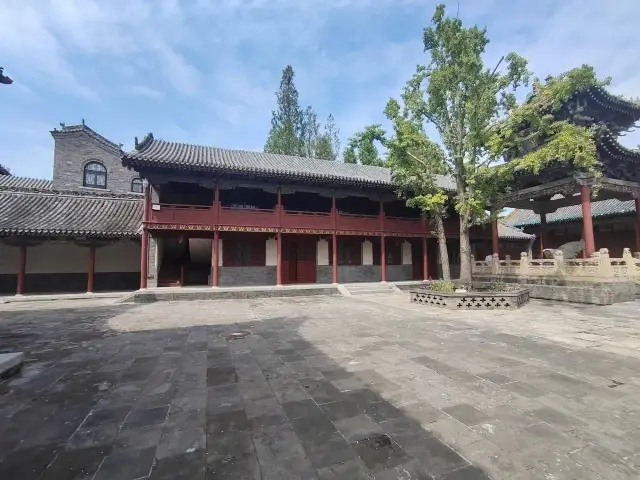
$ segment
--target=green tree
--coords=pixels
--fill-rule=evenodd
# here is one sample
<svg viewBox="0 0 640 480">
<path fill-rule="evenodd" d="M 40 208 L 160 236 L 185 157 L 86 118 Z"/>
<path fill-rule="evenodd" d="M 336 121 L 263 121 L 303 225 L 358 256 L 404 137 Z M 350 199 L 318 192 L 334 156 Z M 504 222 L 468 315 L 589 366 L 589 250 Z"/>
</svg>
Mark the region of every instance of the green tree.
<svg viewBox="0 0 640 480">
<path fill-rule="evenodd" d="M 283 71 L 279 89 L 276 93 L 277 101 L 277 108 L 272 112 L 271 129 L 264 148 L 265 152 L 290 155 L 304 155 L 303 131 L 304 127 L 303 114 L 299 106 L 298 99 L 298 92 L 294 84 L 294 78 L 295 74 L 293 69 L 289 64 Z"/>
<path fill-rule="evenodd" d="M 439 181 L 447 171 L 442 147 L 428 137 L 421 123 L 415 121 L 415 115 L 406 107 L 402 113 L 399 102 L 391 98 L 385 109 L 385 115 L 391 120 L 393 127 L 393 136 L 384 142 L 388 152 L 387 159 L 392 172 L 392 178 L 397 187 L 399 195 L 405 198 L 408 206 L 419 208 L 426 217 L 430 219 L 437 236 L 443 280 L 451 280 L 448 252 L 444 227 L 444 219 L 447 215 L 450 200 L 446 191 Z"/>
<path fill-rule="evenodd" d="M 445 5 L 438 5 L 436 9 L 430 26 L 424 29 L 423 40 L 425 51 L 429 56 L 427 64 L 418 66 L 416 72 L 408 82 L 403 92 L 403 100 L 412 115 L 412 120 L 425 126 L 430 123 L 438 133 L 443 148 L 446 171 L 455 181 L 456 192 L 453 200 L 460 219 L 460 237 L 461 279 L 464 284 L 471 283 L 471 271 L 469 230 L 472 225 L 485 220 L 488 197 L 492 189 L 482 184 L 494 182 L 492 175 L 487 173 L 493 159 L 487 153 L 491 126 L 501 116 L 515 105 L 515 89 L 528 82 L 529 75 L 525 60 L 513 52 L 502 58 L 495 68 L 486 68 L 483 58 L 488 42 L 487 31 L 476 26 L 465 28 L 460 19 L 445 16 Z M 503 73 L 497 69 L 504 61 L 507 67 Z"/>
<path fill-rule="evenodd" d="M 345 149 L 343 159 L 345 163 L 357 164 L 375 166 L 385 166 L 385 160 L 380 154 L 376 145 L 377 142 L 384 146 L 385 140 L 385 132 L 380 125 L 370 125 L 365 127 L 364 131 L 357 133 L 349 138 L 347 146 Z"/>
<path fill-rule="evenodd" d="M 303 155 L 309 158 L 316 158 L 317 156 L 318 145 L 320 134 L 320 125 L 317 120 L 317 115 L 311 106 L 308 106 L 302 113 L 302 118 L 301 139 L 303 146 Z"/>
<path fill-rule="evenodd" d="M 596 137 L 607 127 L 592 124 L 591 118 L 584 118 L 580 106 L 571 104 L 570 98 L 577 92 L 586 90 L 593 87 L 604 87 L 610 83 L 610 78 L 599 79 L 592 66 L 582 65 L 557 76 L 548 76 L 544 81 L 534 80 L 534 91 L 525 102 L 511 109 L 507 117 L 500 122 L 492 129 L 489 144 L 489 152 L 494 159 L 506 158 L 511 160 L 500 168 L 503 188 L 508 188 L 506 184 L 519 172 L 526 172 L 536 174 L 553 163 L 562 163 L 596 178 L 600 177 L 599 164 L 596 153 Z"/>
<path fill-rule="evenodd" d="M 335 160 L 339 157 L 340 151 L 339 129 L 336 127 L 334 118 L 330 113 L 325 124 L 323 133 L 317 138 L 315 157 L 316 158 L 328 160 Z"/>
</svg>

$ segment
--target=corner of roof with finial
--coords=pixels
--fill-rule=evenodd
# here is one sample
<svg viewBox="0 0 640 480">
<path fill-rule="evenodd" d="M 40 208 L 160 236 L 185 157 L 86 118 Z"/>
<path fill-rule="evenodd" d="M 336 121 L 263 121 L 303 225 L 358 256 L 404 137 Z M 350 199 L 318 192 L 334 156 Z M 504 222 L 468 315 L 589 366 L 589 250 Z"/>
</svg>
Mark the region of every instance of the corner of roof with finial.
<svg viewBox="0 0 640 480">
<path fill-rule="evenodd" d="M 138 137 L 135 137 L 135 149 L 138 151 L 145 149 L 154 139 L 153 135 L 150 131 L 143 139 L 140 143 L 138 140 Z"/>
</svg>

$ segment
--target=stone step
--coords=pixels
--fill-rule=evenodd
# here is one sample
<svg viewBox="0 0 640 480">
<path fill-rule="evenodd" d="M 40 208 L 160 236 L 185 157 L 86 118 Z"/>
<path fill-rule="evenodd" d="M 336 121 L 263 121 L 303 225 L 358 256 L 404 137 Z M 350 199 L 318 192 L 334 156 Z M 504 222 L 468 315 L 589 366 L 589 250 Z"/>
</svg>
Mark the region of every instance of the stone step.
<svg viewBox="0 0 640 480">
<path fill-rule="evenodd" d="M 396 293 L 396 291 L 391 284 L 384 283 L 365 283 L 361 284 L 345 284 L 344 286 L 351 295 L 358 295 L 390 293 Z"/>
</svg>

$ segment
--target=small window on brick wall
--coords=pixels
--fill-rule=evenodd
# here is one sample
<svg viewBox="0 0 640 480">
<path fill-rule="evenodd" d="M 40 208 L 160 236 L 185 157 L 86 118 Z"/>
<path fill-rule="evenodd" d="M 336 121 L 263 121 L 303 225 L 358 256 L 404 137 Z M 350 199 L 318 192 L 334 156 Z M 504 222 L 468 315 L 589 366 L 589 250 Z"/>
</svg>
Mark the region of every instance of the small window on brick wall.
<svg viewBox="0 0 640 480">
<path fill-rule="evenodd" d="M 107 169 L 101 162 L 93 161 L 86 164 L 84 168 L 83 177 L 83 186 L 88 187 L 94 188 L 98 188 L 107 189 Z"/>
<path fill-rule="evenodd" d="M 136 178 L 132 180 L 131 185 L 131 192 L 136 193 L 143 193 L 143 183 L 141 179 L 140 178 Z"/>
</svg>

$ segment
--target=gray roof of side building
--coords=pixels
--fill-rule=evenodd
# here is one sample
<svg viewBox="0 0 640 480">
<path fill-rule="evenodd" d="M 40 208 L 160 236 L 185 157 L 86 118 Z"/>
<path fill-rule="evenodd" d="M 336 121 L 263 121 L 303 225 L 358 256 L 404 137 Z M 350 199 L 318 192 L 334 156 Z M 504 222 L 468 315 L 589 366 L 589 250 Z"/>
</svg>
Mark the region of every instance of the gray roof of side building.
<svg viewBox="0 0 640 480">
<path fill-rule="evenodd" d="M 139 197 L 108 195 L 89 195 L 72 192 L 58 192 L 50 190 L 0 188 L 0 235 L 35 236 L 76 236 L 100 238 L 129 238 L 138 237 L 142 222 L 143 202 Z"/>
<path fill-rule="evenodd" d="M 0 189 L 10 188 L 16 190 L 48 190 L 52 189 L 52 181 L 50 180 L 24 177 L 20 177 L 9 175 L 2 175 L 0 178 Z"/>
<path fill-rule="evenodd" d="M 592 218 L 603 218 L 630 215 L 634 214 L 635 210 L 635 204 L 634 200 L 623 201 L 615 199 L 607 199 L 609 200 L 595 201 L 591 202 Z M 582 218 L 582 212 L 581 205 L 573 205 L 560 208 L 554 212 L 546 214 L 546 219 L 548 224 L 566 223 L 581 220 Z M 540 225 L 540 215 L 530 210 L 516 209 L 503 219 L 510 225 L 517 227 L 522 227 Z"/>
<path fill-rule="evenodd" d="M 132 167 L 139 166 L 171 167 L 190 170 L 209 171 L 236 174 L 249 174 L 280 178 L 373 187 L 392 188 L 391 170 L 387 168 L 343 163 L 343 162 L 250 151 L 226 149 L 209 146 L 201 146 L 154 139 L 150 133 L 143 141 L 136 145 L 136 149 L 123 155 L 123 165 Z M 438 176 L 439 186 L 450 191 L 455 190 L 455 183 L 447 176 Z"/>
<path fill-rule="evenodd" d="M 528 234 L 517 228 L 511 225 L 505 223 L 501 219 L 498 223 L 498 232 L 499 238 L 503 239 L 514 240 L 530 240 L 536 237 L 534 236 L 536 235 Z"/>
</svg>

